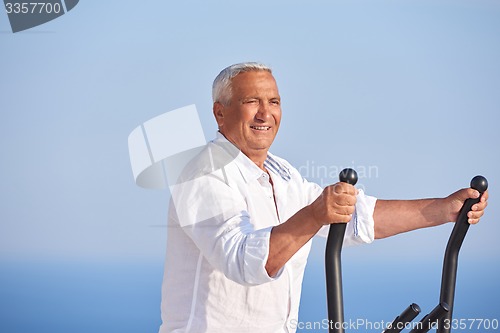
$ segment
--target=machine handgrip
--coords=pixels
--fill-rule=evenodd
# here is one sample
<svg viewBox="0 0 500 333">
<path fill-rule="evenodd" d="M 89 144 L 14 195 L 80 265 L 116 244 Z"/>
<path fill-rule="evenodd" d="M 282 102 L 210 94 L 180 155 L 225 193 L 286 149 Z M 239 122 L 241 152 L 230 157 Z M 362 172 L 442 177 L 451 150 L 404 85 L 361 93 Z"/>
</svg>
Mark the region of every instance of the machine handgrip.
<svg viewBox="0 0 500 333">
<path fill-rule="evenodd" d="M 342 283 L 341 260 L 341 251 L 347 223 L 336 223 L 330 225 L 326 246 L 325 257 L 325 265 L 327 292 L 327 300 L 329 324 L 329 333 L 344 333 L 344 321 L 343 300 Z M 349 168 L 341 171 L 339 175 L 339 180 L 353 185 L 357 183 L 358 178 L 355 170 Z"/>
<path fill-rule="evenodd" d="M 441 302 L 414 327 L 409 333 L 425 333 L 434 328 L 436 323 L 438 323 L 449 311 L 449 307 L 445 302 Z"/>
<path fill-rule="evenodd" d="M 449 310 L 439 322 L 438 326 L 437 333 L 449 333 L 452 325 L 450 325 L 452 318 L 453 307 L 458 263 L 458 255 L 462 244 L 470 225 L 468 222 L 468 213 L 473 205 L 479 202 L 482 195 L 487 189 L 488 183 L 485 177 L 481 176 L 476 176 L 471 180 L 470 187 L 480 192 L 480 197 L 475 199 L 467 199 L 460 211 L 447 244 L 443 265 L 440 298 L 440 302 L 448 304 Z"/>
<path fill-rule="evenodd" d="M 413 303 L 409 306 L 397 317 L 394 320 L 389 326 L 383 333 L 399 333 L 408 326 L 407 324 L 411 323 L 414 318 L 416 318 L 421 311 L 420 307 L 417 304 Z"/>
</svg>

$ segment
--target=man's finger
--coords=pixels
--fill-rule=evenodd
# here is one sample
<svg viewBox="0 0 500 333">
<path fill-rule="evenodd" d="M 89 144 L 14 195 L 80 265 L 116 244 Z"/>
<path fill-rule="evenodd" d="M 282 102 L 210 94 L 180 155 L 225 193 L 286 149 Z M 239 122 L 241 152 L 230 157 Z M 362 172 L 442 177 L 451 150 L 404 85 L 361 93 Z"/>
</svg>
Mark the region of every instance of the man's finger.
<svg viewBox="0 0 500 333">
<path fill-rule="evenodd" d="M 337 204 L 340 206 L 354 206 L 356 202 L 356 197 L 352 195 L 343 194 L 337 201 Z"/>
<path fill-rule="evenodd" d="M 484 215 L 484 210 L 480 210 L 482 211 L 476 211 L 478 212 L 473 211 L 469 211 L 467 215 L 468 217 L 469 218 L 474 219 L 478 219 Z"/>
<path fill-rule="evenodd" d="M 474 211 L 477 211 L 486 209 L 486 208 L 488 204 L 486 201 L 481 201 L 481 202 L 474 205 L 473 205 L 471 209 Z"/>
<path fill-rule="evenodd" d="M 474 189 L 471 188 L 467 189 L 467 192 L 468 198 L 474 198 L 472 199 L 479 198 L 480 194 L 479 191 L 478 191 Z"/>
<path fill-rule="evenodd" d="M 477 224 L 479 221 L 479 219 L 468 219 L 468 223 L 471 224 Z"/>
<path fill-rule="evenodd" d="M 333 191 L 338 194 L 346 193 L 347 194 L 355 195 L 356 193 L 356 188 L 352 185 L 346 183 L 340 182 L 333 185 Z"/>
</svg>

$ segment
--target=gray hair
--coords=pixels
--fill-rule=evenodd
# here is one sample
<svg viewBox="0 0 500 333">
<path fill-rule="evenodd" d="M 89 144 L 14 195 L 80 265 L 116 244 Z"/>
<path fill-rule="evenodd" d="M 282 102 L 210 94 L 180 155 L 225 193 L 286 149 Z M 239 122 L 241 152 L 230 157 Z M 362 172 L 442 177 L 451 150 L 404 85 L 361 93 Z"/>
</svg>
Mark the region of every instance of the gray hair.
<svg viewBox="0 0 500 333">
<path fill-rule="evenodd" d="M 272 74 L 272 71 L 270 67 L 261 63 L 253 62 L 247 62 L 245 63 L 240 63 L 229 66 L 222 70 L 215 79 L 212 86 L 212 94 L 213 102 L 219 102 L 224 105 L 228 105 L 230 101 L 232 94 L 232 85 L 231 87 L 232 79 L 239 74 L 244 72 L 255 71 L 266 71 Z"/>
</svg>

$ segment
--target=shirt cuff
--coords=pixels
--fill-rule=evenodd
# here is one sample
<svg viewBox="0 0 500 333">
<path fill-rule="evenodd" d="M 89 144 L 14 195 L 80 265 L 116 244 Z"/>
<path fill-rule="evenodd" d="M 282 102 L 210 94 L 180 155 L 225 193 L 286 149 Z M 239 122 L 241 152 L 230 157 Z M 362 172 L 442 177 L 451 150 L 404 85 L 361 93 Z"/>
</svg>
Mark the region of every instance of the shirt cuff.
<svg viewBox="0 0 500 333">
<path fill-rule="evenodd" d="M 282 267 L 275 276 L 271 277 L 268 274 L 265 268 L 268 259 L 269 253 L 270 236 L 272 227 L 258 230 L 248 234 L 247 235 L 244 254 L 243 269 L 245 282 L 252 285 L 257 285 L 273 281 L 280 277 L 283 271 Z"/>
<path fill-rule="evenodd" d="M 355 212 L 351 220 L 347 225 L 343 242 L 343 246 L 349 246 L 370 243 L 374 241 L 374 222 L 373 215 L 377 198 L 370 196 L 364 194 L 363 190 L 359 190 L 359 194 L 357 196 L 357 201 L 355 207 Z M 324 225 L 316 235 L 327 238 L 329 231 L 329 225 Z"/>
<path fill-rule="evenodd" d="M 363 194 L 363 190 L 359 190 L 359 194 L 357 196 L 357 200 L 354 213 L 351 220 L 347 225 L 346 232 L 344 239 L 344 246 L 349 246 L 370 243 L 374 241 L 374 222 L 373 215 L 377 198 Z"/>
</svg>

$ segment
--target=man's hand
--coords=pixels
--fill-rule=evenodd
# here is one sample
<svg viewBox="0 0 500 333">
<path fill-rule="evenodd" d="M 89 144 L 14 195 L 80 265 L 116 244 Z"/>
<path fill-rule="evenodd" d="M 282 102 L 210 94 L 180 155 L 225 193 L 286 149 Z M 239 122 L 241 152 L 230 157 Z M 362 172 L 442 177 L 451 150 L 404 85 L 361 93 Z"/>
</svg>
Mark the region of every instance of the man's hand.
<svg viewBox="0 0 500 333">
<path fill-rule="evenodd" d="M 322 193 L 310 206 L 314 219 L 319 225 L 323 225 L 335 223 L 346 223 L 350 221 L 355 209 L 357 189 L 354 186 L 343 182 L 340 182 L 333 185 L 327 186 Z"/>
<path fill-rule="evenodd" d="M 462 190 L 457 191 L 445 198 L 446 204 L 448 211 L 449 221 L 455 222 L 458 218 L 458 214 L 463 205 L 466 200 L 470 198 L 474 199 L 479 197 L 480 193 L 476 190 L 470 188 L 460 189 Z M 489 196 L 487 191 L 485 191 L 482 196 L 479 203 L 472 206 L 471 211 L 469 211 L 467 215 L 469 220 L 467 221 L 471 224 L 477 224 L 483 215 L 485 209 L 487 205 L 487 201 Z"/>
</svg>

